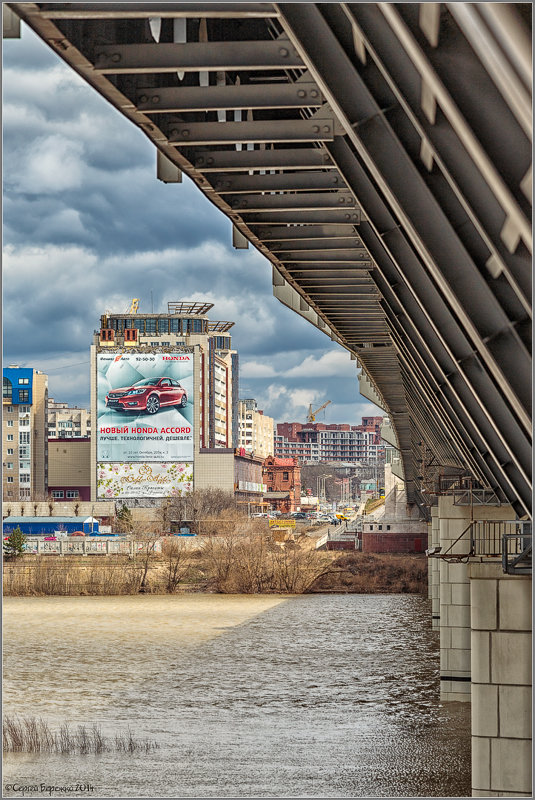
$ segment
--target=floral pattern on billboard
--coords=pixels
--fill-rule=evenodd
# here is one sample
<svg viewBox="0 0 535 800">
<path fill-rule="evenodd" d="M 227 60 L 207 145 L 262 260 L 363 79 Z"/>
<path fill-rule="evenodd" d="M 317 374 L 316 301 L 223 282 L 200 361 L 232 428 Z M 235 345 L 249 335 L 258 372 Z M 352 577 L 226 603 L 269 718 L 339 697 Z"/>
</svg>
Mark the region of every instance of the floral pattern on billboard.
<svg viewBox="0 0 535 800">
<path fill-rule="evenodd" d="M 137 463 L 101 463 L 97 464 L 97 495 L 99 499 L 163 497 L 171 495 L 190 494 L 193 490 L 193 463 L 182 462 L 141 464 Z"/>
</svg>

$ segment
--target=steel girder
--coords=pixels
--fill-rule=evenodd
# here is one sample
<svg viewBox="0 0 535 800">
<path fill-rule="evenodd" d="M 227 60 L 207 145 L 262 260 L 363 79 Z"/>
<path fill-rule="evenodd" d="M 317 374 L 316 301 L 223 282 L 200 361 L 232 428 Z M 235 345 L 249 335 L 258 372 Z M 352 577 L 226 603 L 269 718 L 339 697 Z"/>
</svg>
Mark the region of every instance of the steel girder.
<svg viewBox="0 0 535 800">
<path fill-rule="evenodd" d="M 522 514 L 531 512 L 530 321 L 531 77 L 527 4 L 461 3 L 192 4 L 191 3 L 13 3 L 9 5 L 82 76 L 149 136 L 161 153 L 192 178 L 209 199 L 231 218 L 236 229 L 273 263 L 274 294 L 357 356 L 391 417 L 404 466 L 408 500 L 420 503 L 424 495 L 422 453 L 444 469 L 465 470 Z"/>
</svg>

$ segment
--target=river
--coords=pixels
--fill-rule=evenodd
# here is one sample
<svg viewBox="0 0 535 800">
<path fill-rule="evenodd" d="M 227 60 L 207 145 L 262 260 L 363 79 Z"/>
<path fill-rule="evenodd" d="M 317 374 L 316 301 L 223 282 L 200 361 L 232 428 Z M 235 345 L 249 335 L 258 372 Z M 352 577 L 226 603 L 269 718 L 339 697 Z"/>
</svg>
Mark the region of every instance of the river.
<svg viewBox="0 0 535 800">
<path fill-rule="evenodd" d="M 10 754 L 4 757 L 4 796 L 22 796 L 22 786 L 91 784 L 93 791 L 72 792 L 67 796 L 204 798 L 308 797 L 461 797 L 470 795 L 470 729 L 469 704 L 439 703 L 438 634 L 431 630 L 429 600 L 413 595 L 372 595 L 234 596 L 204 594 L 167 596 L 5 598 L 4 603 L 4 714 L 36 715 L 55 727 L 66 720 L 73 725 L 99 723 L 108 736 L 129 727 L 137 737 L 157 741 L 160 747 L 149 754 L 50 755 Z M 24 793 L 29 797 L 45 796 L 40 789 Z"/>
</svg>

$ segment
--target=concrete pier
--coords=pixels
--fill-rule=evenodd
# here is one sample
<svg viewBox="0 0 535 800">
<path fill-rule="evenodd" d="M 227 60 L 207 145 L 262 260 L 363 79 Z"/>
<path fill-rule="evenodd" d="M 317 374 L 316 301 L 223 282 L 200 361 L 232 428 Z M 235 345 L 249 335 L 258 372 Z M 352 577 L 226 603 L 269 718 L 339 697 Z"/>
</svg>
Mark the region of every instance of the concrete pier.
<svg viewBox="0 0 535 800">
<path fill-rule="evenodd" d="M 432 628 L 436 630 L 440 629 L 440 560 L 435 558 L 429 558 L 428 563 L 429 597 L 430 597 L 432 606 Z M 438 506 L 431 507 L 431 517 L 429 543 L 429 548 L 438 547 L 440 543 L 440 530 L 438 512 Z"/>
<path fill-rule="evenodd" d="M 440 559 L 440 654 L 441 700 L 446 701 L 470 701 L 471 655 L 471 628 L 470 583 L 467 563 L 453 563 Z M 510 506 L 501 506 L 479 505 L 475 507 L 455 505 L 453 496 L 440 496 L 438 504 L 438 513 L 441 555 L 458 556 L 467 555 L 470 547 L 470 538 L 468 533 L 457 542 L 458 537 L 467 529 L 473 519 L 484 520 L 514 519 L 515 515 Z"/>
<path fill-rule="evenodd" d="M 531 797 L 531 760 L 532 752 L 531 729 L 531 631 L 532 615 L 531 594 L 532 576 L 511 576 L 503 573 L 500 563 L 473 563 L 468 566 L 468 573 L 471 584 L 472 708 L 472 775 L 473 797 Z"/>
</svg>

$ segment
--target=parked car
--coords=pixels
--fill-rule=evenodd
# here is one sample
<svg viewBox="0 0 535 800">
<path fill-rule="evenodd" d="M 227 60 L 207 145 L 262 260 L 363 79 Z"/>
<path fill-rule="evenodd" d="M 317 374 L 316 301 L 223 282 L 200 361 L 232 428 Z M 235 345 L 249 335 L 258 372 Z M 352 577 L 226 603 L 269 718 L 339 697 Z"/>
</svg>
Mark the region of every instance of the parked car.
<svg viewBox="0 0 535 800">
<path fill-rule="evenodd" d="M 143 379 L 129 386 L 112 390 L 106 395 L 106 406 L 121 411 L 144 411 L 148 414 L 154 414 L 164 407 L 174 406 L 185 407 L 187 403 L 187 395 L 186 391 L 177 380 L 166 377 Z"/>
<path fill-rule="evenodd" d="M 291 517 L 295 519 L 306 519 L 307 516 L 306 513 L 302 512 L 292 512 Z"/>
<path fill-rule="evenodd" d="M 69 534 L 70 537 L 85 537 L 85 533 L 80 531 L 76 531 Z"/>
</svg>

